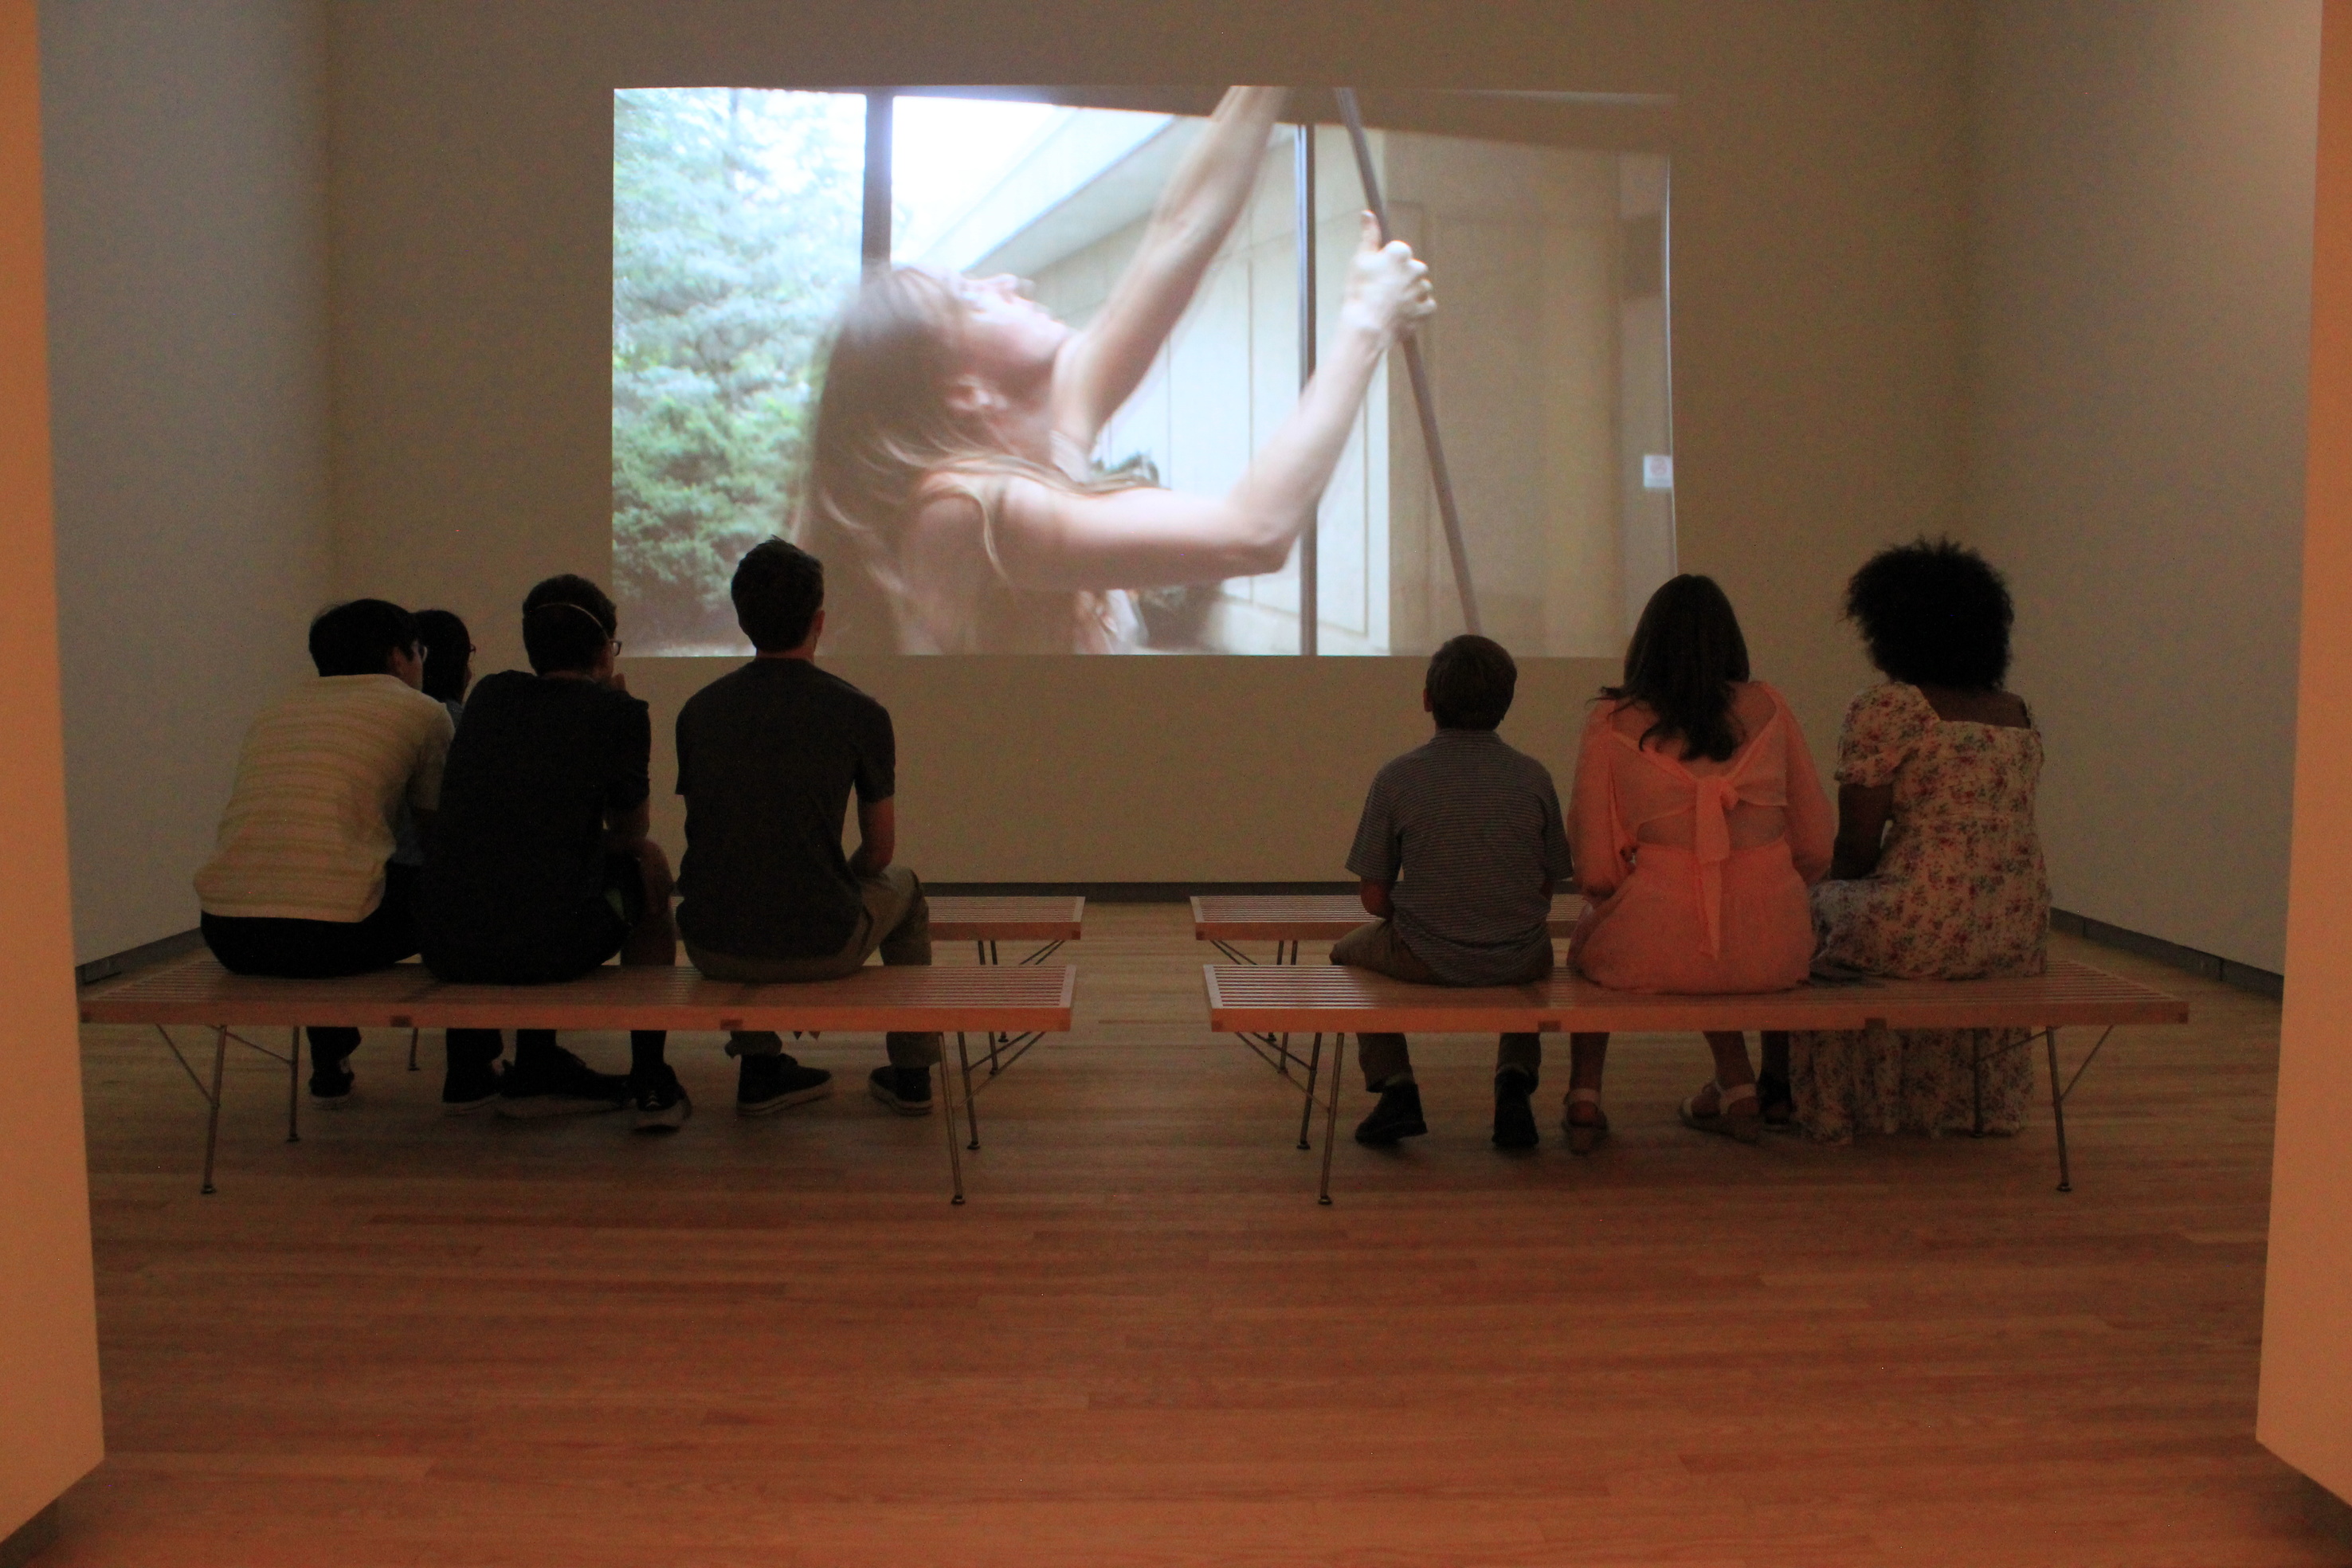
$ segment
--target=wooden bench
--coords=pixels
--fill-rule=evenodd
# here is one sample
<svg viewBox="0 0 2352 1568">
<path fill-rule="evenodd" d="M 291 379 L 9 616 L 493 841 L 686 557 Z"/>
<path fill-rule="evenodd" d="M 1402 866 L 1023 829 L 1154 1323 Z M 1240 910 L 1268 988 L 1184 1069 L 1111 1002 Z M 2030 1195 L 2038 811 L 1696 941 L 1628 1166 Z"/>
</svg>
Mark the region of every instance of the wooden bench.
<svg viewBox="0 0 2352 1568">
<path fill-rule="evenodd" d="M 2064 1101 L 2115 1026 L 2128 1024 L 2183 1024 L 2188 1005 L 2177 997 L 2074 961 L 2053 958 L 2042 976 L 1948 982 L 1881 979 L 1754 995 L 1673 995 L 1607 990 L 1562 969 L 1545 982 L 1522 986 L 1460 989 L 1413 985 L 1343 965 L 1203 965 L 1211 1026 L 1217 1031 L 1314 1035 L 1298 1147 L 1305 1149 L 1326 1032 L 1334 1037 L 1319 1201 L 1327 1205 L 1346 1035 L 1368 1032 L 1481 1033 L 1670 1032 L 1720 1030 L 1890 1030 L 1914 1028 L 2025 1028 L 2039 1034 L 2047 1047 L 2062 1192 L 2072 1191 L 2063 1115 Z M 2056 1047 L 2058 1028 L 2097 1026 L 2105 1031 L 2062 1088 Z"/>
<path fill-rule="evenodd" d="M 1191 898 L 1195 941 L 1211 942 L 1234 964 L 1256 963 L 1232 944 L 1241 942 L 1273 942 L 1275 964 L 1297 964 L 1301 941 L 1335 942 L 1372 919 L 1355 894 L 1323 895 L 1202 895 Z M 1241 1030 L 1232 1031 L 1265 1063 L 1293 1083 L 1293 1068 L 1310 1068 L 1308 1060 L 1293 1052 L 1287 1034 Z M 1571 933 L 1587 902 L 1580 893 L 1555 894 L 1548 927 L 1555 939 L 1564 939 Z"/>
<path fill-rule="evenodd" d="M 1081 896 L 982 895 L 929 897 L 929 929 L 934 941 L 971 941 L 981 964 L 999 963 L 999 942 L 1036 942 L 1044 944 L 1016 962 L 1022 965 L 1039 965 L 1056 952 L 1065 942 L 1082 940 L 1086 900 Z M 1043 1037 L 1044 1030 L 1015 1034 L 992 1030 L 987 1036 L 987 1081 L 992 1081 Z"/>
<path fill-rule="evenodd" d="M 936 1031 L 956 1035 L 973 1150 L 979 1148 L 966 1033 L 1067 1032 L 1071 1023 L 1076 971 L 1069 966 L 866 967 L 842 980 L 791 985 L 754 985 L 709 979 L 691 968 L 604 967 L 579 980 L 545 986 L 442 984 L 416 963 L 334 980 L 287 980 L 233 975 L 205 954 L 173 964 L 90 988 L 79 998 L 83 1023 L 154 1026 L 209 1106 L 202 1192 L 212 1194 L 226 1048 L 231 1038 L 289 1066 L 289 1142 L 299 1142 L 299 1026 L 309 1025 L 412 1029 L 456 1027 L 704 1031 Z M 169 1035 L 170 1026 L 198 1026 L 214 1031 L 215 1049 L 209 1089 Z M 949 1145 L 954 1204 L 963 1204 L 954 1102 L 942 1058 L 940 1097 Z M 294 1031 L 286 1057 L 235 1035 L 233 1028 L 276 1026 Z"/>
</svg>

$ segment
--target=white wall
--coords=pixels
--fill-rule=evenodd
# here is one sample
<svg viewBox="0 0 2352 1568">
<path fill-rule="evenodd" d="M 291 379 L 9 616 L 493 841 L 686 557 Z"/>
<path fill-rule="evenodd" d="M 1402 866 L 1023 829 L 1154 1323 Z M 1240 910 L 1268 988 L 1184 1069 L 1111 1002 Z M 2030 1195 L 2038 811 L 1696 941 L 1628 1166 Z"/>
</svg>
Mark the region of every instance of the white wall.
<svg viewBox="0 0 2352 1568">
<path fill-rule="evenodd" d="M 324 15 L 316 0 L 215 0 L 197 6 L 134 0 L 70 0 L 40 7 L 59 593 L 77 955 L 82 962 L 189 929 L 198 914 L 188 877 L 209 848 L 244 727 L 260 705 L 309 670 L 303 632 L 331 590 L 327 457 Z"/>
<path fill-rule="evenodd" d="M 2020 610 L 2015 687 L 2032 702 L 2049 742 L 2040 820 L 2060 907 L 2266 970 L 2283 970 L 2293 768 L 2318 38 L 2318 0 L 1990 0 L 1979 9 L 1976 47 L 1972 465 L 1967 533 L 2011 574 Z"/>
</svg>

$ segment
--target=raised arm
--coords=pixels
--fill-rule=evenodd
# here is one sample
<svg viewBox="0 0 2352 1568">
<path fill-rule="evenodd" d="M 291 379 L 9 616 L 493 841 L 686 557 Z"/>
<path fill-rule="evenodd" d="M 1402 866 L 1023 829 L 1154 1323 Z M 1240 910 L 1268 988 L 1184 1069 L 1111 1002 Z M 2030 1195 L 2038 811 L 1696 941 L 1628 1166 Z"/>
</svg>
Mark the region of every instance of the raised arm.
<svg viewBox="0 0 2352 1568">
<path fill-rule="evenodd" d="M 1133 392 L 1182 312 L 1251 194 L 1286 89 L 1240 86 L 1230 89 L 1171 179 L 1151 216 L 1138 250 L 1095 320 L 1064 346 L 1055 371 L 1053 427 L 1079 453 L 1090 452 L 1102 426 Z"/>
<path fill-rule="evenodd" d="M 1012 584 L 1035 589 L 1136 588 L 1212 582 L 1279 570 L 1330 478 L 1375 371 L 1390 344 L 1434 308 L 1426 269 L 1400 241 L 1380 247 L 1368 216 L 1335 338 L 1295 410 L 1258 452 L 1234 488 L 1223 496 L 1200 496 L 1147 488 L 1085 495 L 1026 479 L 1008 481 L 995 543 L 998 563 Z M 952 508 L 971 503 L 946 499 L 924 509 L 913 543 L 920 551 L 926 534 L 953 519 Z M 967 531 L 940 527 L 941 535 Z"/>
</svg>

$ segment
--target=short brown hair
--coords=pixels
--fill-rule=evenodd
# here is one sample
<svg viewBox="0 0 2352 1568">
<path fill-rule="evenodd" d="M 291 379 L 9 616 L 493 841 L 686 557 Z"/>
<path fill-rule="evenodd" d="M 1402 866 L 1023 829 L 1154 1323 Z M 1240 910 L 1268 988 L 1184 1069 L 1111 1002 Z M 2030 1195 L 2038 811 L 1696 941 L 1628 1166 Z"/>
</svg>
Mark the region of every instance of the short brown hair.
<svg viewBox="0 0 2352 1568">
<path fill-rule="evenodd" d="M 1508 712 L 1515 693 L 1517 668 L 1511 655 L 1500 644 L 1481 636 L 1465 634 L 1449 639 L 1432 657 L 1424 682 L 1437 726 L 1447 729 L 1493 731 Z"/>
</svg>

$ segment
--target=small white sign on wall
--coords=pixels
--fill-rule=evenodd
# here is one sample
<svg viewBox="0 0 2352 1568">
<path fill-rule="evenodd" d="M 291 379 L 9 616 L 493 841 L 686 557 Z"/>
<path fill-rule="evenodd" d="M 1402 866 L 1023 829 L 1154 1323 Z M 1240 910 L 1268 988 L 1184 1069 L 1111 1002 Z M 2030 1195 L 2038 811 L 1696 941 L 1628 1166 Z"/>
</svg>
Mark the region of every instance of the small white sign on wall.
<svg viewBox="0 0 2352 1568">
<path fill-rule="evenodd" d="M 1674 487 L 1674 460 L 1671 454 L 1645 454 L 1643 458 L 1643 485 L 1646 490 L 1671 490 Z"/>
</svg>

